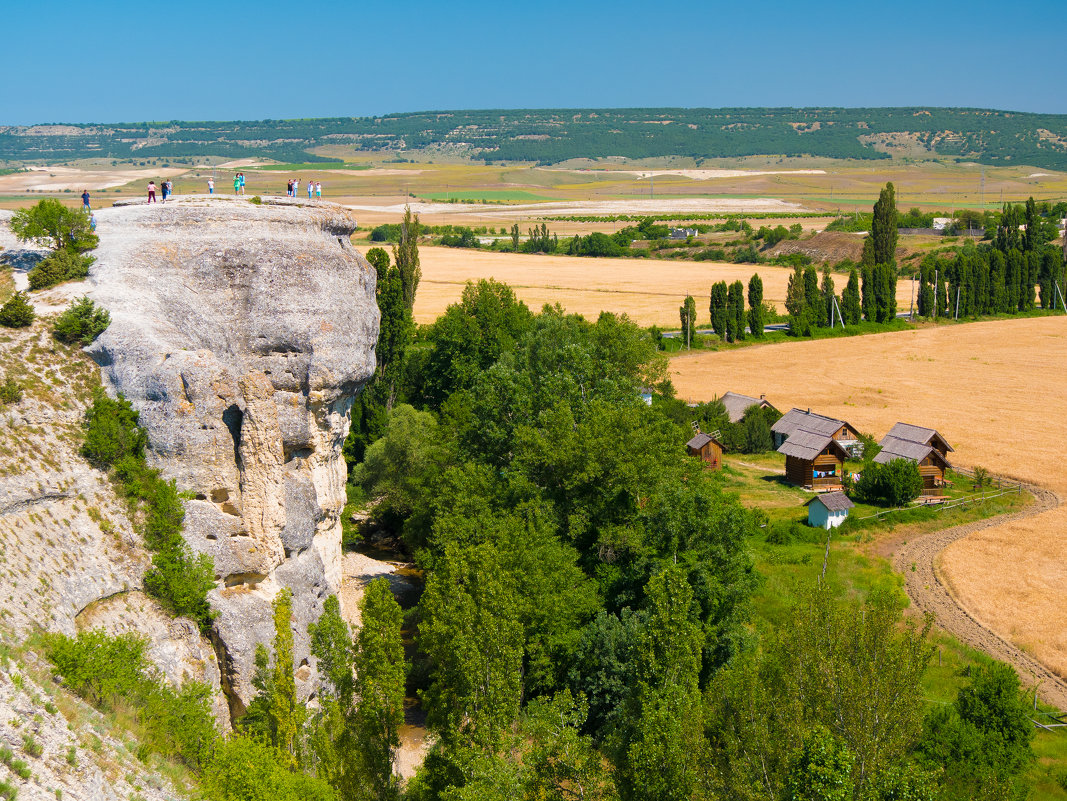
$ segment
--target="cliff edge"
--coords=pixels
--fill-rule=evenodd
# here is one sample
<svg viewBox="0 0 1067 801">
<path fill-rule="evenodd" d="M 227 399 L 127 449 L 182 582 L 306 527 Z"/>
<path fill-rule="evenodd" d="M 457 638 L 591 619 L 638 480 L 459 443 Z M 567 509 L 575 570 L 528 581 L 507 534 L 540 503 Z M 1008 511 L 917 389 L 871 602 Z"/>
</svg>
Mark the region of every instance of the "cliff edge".
<svg viewBox="0 0 1067 801">
<path fill-rule="evenodd" d="M 150 439 L 150 461 L 187 496 L 184 538 L 194 550 L 213 556 L 218 586 L 208 597 L 216 613 L 214 639 L 231 714 L 240 715 L 251 698 L 254 644 L 273 639 L 270 604 L 281 586 L 292 588 L 298 673 L 304 695 L 314 691 L 306 625 L 320 615 L 324 598 L 340 589 L 341 541 L 340 513 L 345 502 L 346 471 L 341 452 L 354 396 L 373 372 L 379 315 L 374 296 L 374 270 L 348 243 L 356 224 L 344 208 L 334 205 L 255 205 L 242 198 L 196 198 L 163 204 L 106 209 L 98 212 L 100 243 L 86 294 L 111 312 L 111 326 L 89 349 L 109 390 L 122 393 L 139 412 Z"/>
</svg>

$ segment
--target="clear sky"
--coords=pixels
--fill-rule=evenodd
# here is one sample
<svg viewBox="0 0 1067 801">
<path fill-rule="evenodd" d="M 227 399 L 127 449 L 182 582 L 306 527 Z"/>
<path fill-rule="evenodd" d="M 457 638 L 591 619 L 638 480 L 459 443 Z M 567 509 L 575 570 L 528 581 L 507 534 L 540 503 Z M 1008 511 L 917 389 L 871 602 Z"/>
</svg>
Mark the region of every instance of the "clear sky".
<svg viewBox="0 0 1067 801">
<path fill-rule="evenodd" d="M 0 124 L 359 116 L 432 109 L 554 107 L 892 106 L 897 105 L 962 106 L 1067 113 L 1067 81 L 1062 42 L 1067 33 L 1067 0 L 944 0 L 928 3 L 843 1 L 721 0 L 688 3 L 579 0 L 518 3 L 474 0 L 343 2 L 320 0 L 173 0 L 169 1 L 4 0 L 0 21 L 6 48 L 0 87 Z"/>
</svg>

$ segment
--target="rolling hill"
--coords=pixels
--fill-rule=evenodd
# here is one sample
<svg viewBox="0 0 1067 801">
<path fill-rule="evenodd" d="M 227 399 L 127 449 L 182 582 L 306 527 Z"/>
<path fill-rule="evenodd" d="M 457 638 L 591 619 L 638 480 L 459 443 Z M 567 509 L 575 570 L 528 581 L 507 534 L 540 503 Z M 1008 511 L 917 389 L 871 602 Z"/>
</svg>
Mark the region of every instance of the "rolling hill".
<svg viewBox="0 0 1067 801">
<path fill-rule="evenodd" d="M 0 126 L 0 163 L 57 163 L 83 158 L 142 159 L 208 157 L 261 157 L 286 162 L 328 160 L 312 151 L 326 145 L 349 146 L 355 152 L 409 153 L 417 151 L 496 161 L 555 163 L 574 158 L 686 156 L 697 160 L 767 155 L 867 159 L 883 159 L 895 156 L 945 157 L 994 165 L 1023 164 L 1050 169 L 1067 169 L 1067 115 L 1022 113 L 977 109 L 913 108 L 568 109 L 445 111 L 408 113 L 366 117 L 218 122 L 165 122 Z"/>
</svg>

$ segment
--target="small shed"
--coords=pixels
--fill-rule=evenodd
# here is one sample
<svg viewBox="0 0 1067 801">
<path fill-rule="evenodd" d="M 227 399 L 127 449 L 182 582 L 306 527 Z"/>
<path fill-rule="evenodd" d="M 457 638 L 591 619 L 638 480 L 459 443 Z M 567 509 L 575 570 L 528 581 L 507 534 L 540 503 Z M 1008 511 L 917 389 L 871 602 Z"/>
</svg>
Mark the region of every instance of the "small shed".
<svg viewBox="0 0 1067 801">
<path fill-rule="evenodd" d="M 777 450 L 786 456 L 786 478 L 790 483 L 813 490 L 840 490 L 843 486 L 842 482 L 844 462 L 849 456 L 843 445 L 830 434 L 819 433 L 797 428 Z"/>
<path fill-rule="evenodd" d="M 704 461 L 708 469 L 719 470 L 722 466 L 722 455 L 725 448 L 718 439 L 711 435 L 702 432 L 697 434 L 686 443 L 688 453 L 692 456 L 698 457 Z"/>
<path fill-rule="evenodd" d="M 758 398 L 728 391 L 719 400 L 724 404 L 730 423 L 737 423 L 741 421 L 744 415 L 751 407 L 756 406 L 760 408 L 774 408 L 763 394 Z"/>
<path fill-rule="evenodd" d="M 855 505 L 843 492 L 831 492 L 817 496 L 808 502 L 808 525 L 829 530 L 839 526 L 844 522 L 848 515 L 849 510 Z"/>
</svg>

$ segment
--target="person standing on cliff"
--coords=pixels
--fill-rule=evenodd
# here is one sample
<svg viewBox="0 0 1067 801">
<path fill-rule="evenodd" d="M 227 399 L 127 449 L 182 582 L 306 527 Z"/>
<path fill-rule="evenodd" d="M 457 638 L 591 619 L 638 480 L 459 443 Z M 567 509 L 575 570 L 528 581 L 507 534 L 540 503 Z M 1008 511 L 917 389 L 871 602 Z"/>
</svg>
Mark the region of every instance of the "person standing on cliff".
<svg viewBox="0 0 1067 801">
<path fill-rule="evenodd" d="M 322 189 L 321 182 L 315 182 L 315 193 L 317 198 L 321 198 L 322 194 Z"/>
<path fill-rule="evenodd" d="M 240 182 L 240 194 L 243 195 L 245 194 L 245 177 L 243 171 L 238 174 Z"/>
<path fill-rule="evenodd" d="M 295 198 L 297 196 L 299 184 L 299 179 L 294 179 L 293 184 L 293 192 L 292 196 Z"/>
<path fill-rule="evenodd" d="M 148 185 L 148 203 L 150 204 L 156 202 L 156 186 L 154 181 L 150 181 Z"/>
<path fill-rule="evenodd" d="M 234 176 L 233 184 L 235 195 L 240 194 L 240 190 L 241 186 L 239 173 Z"/>
<path fill-rule="evenodd" d="M 313 195 L 314 186 L 314 182 L 309 181 L 308 184 L 307 191 L 309 200 L 312 199 Z"/>
<path fill-rule="evenodd" d="M 209 177 L 207 181 L 208 188 L 210 196 L 214 194 L 214 179 Z"/>
<path fill-rule="evenodd" d="M 83 201 L 83 210 L 91 214 L 90 198 L 90 194 L 86 188 L 82 193 L 81 197 Z"/>
</svg>

